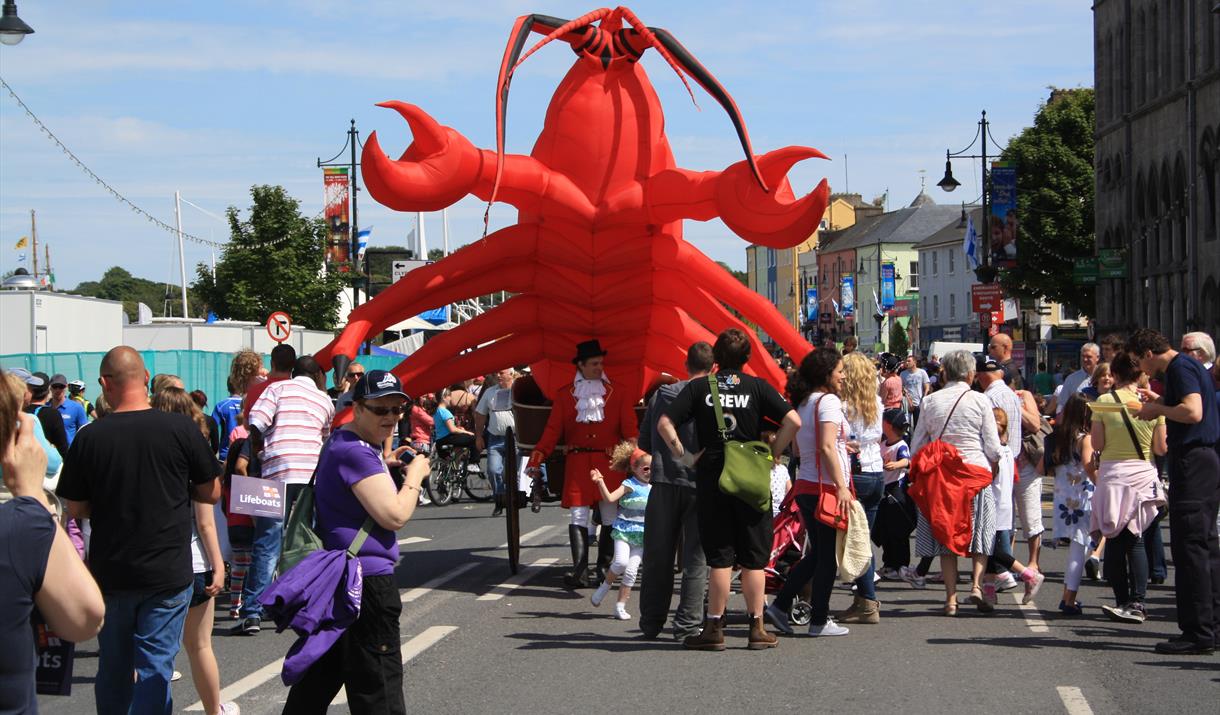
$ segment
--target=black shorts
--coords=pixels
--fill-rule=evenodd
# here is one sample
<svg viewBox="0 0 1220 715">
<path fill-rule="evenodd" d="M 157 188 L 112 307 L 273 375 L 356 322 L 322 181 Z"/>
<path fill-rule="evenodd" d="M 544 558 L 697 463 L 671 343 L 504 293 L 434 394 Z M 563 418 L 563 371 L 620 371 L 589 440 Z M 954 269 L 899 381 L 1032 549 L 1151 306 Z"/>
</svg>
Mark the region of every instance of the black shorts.
<svg viewBox="0 0 1220 715">
<path fill-rule="evenodd" d="M 773 526 L 771 510 L 760 513 L 740 499 L 727 495 L 720 491 L 718 481 L 722 460 L 704 465 L 701 460 L 696 480 L 697 511 L 699 533 L 708 566 L 714 568 L 728 568 L 739 566 L 744 569 L 763 569 L 768 565 L 773 540 Z"/>
<path fill-rule="evenodd" d="M 207 572 L 195 573 L 193 580 L 193 588 L 189 609 L 205 603 L 213 598 L 206 593 L 206 588 L 211 583 L 213 575 L 212 570 Z"/>
</svg>

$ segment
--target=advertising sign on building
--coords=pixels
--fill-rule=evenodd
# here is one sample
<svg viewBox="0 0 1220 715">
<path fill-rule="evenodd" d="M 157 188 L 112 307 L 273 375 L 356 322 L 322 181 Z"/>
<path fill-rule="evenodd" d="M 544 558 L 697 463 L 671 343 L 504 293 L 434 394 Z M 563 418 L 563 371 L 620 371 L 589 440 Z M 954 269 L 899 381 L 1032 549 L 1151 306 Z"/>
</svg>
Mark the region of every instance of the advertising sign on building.
<svg viewBox="0 0 1220 715">
<path fill-rule="evenodd" d="M 349 214 L 349 179 L 347 167 L 324 167 L 324 215 L 328 231 L 327 262 L 331 264 L 342 264 L 349 261 L 351 245 Z"/>
<path fill-rule="evenodd" d="M 881 267 L 881 306 L 883 310 L 889 310 L 894 307 L 895 303 L 896 284 L 895 281 L 895 268 L 893 263 L 883 263 Z"/>
<path fill-rule="evenodd" d="M 1074 259 L 1072 272 L 1073 282 L 1078 285 L 1091 285 L 1096 284 L 1099 272 L 1099 267 L 1098 258 L 1090 256 L 1088 257 L 1078 258 Z"/>
<path fill-rule="evenodd" d="M 854 315 L 854 276 L 850 275 L 843 275 L 841 279 L 840 295 L 841 313 L 844 316 Z"/>
<path fill-rule="evenodd" d="M 1015 163 L 998 161 L 991 164 L 991 216 L 987 228 L 993 266 L 997 268 L 1011 268 L 1016 265 L 1018 224 L 1017 213 L 1017 184 Z"/>
<path fill-rule="evenodd" d="M 1099 249 L 1097 259 L 1097 278 L 1117 278 L 1121 279 L 1127 277 L 1127 263 L 1124 249 Z"/>
</svg>

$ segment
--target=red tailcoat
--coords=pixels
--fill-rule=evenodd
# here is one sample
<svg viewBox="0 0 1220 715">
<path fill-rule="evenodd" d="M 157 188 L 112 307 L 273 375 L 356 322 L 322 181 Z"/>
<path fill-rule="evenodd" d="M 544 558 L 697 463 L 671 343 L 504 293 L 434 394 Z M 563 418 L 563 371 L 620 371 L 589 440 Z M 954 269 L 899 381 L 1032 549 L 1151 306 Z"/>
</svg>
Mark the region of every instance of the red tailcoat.
<svg viewBox="0 0 1220 715">
<path fill-rule="evenodd" d="M 560 441 L 568 450 L 565 457 L 565 479 L 562 505 L 566 508 L 577 506 L 591 506 L 601 499 L 600 492 L 590 476 L 590 470 L 596 468 L 603 473 L 607 490 L 614 491 L 625 478 L 625 474 L 609 470 L 609 453 L 618 442 L 638 437 L 638 424 L 631 397 L 607 384 L 603 421 L 587 423 L 577 422 L 576 400 L 571 387 L 556 396 L 544 431 L 530 460 L 530 466 L 540 465 Z"/>
</svg>

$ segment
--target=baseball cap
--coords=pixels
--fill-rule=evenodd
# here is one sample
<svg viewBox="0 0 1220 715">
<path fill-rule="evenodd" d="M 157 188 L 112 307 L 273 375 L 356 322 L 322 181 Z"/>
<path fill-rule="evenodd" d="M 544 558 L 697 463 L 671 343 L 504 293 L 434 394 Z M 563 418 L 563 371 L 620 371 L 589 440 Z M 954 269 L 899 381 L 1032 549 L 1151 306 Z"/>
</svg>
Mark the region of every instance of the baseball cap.
<svg viewBox="0 0 1220 715">
<path fill-rule="evenodd" d="M 903 410 L 896 408 L 891 408 L 884 411 L 882 415 L 883 421 L 899 432 L 906 430 L 908 426 L 908 422 L 906 414 Z"/>
<path fill-rule="evenodd" d="M 47 383 L 41 378 L 36 376 L 29 371 L 23 368 L 12 368 L 7 371 L 16 376 L 31 387 L 42 387 Z"/>
<path fill-rule="evenodd" d="M 989 356 L 978 356 L 976 359 L 976 372 L 987 372 L 1003 370 L 1003 367 L 993 358 Z"/>
<path fill-rule="evenodd" d="M 383 370 L 369 370 L 360 379 L 353 388 L 353 400 L 357 401 L 395 395 L 410 399 L 408 395 L 402 390 L 401 382 L 393 373 Z"/>
<path fill-rule="evenodd" d="M 50 386 L 56 386 L 58 385 L 67 386 L 68 381 L 65 375 L 58 373 L 51 377 L 50 382 Z"/>
</svg>

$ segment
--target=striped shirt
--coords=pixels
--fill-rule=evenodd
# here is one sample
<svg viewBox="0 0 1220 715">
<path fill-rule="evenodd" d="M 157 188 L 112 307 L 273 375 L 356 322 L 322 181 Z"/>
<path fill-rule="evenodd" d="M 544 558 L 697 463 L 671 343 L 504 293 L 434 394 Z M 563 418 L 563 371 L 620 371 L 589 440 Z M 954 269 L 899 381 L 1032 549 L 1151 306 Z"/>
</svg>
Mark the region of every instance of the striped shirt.
<svg viewBox="0 0 1220 715">
<path fill-rule="evenodd" d="M 322 444 L 329 434 L 334 408 L 327 394 L 318 390 L 312 378 L 301 376 L 269 384 L 250 410 L 249 426 L 257 429 L 263 434 L 262 477 L 289 483 L 307 483 L 317 464 Z"/>
</svg>

